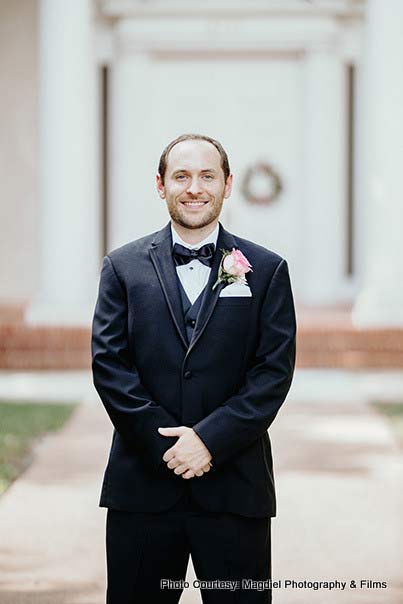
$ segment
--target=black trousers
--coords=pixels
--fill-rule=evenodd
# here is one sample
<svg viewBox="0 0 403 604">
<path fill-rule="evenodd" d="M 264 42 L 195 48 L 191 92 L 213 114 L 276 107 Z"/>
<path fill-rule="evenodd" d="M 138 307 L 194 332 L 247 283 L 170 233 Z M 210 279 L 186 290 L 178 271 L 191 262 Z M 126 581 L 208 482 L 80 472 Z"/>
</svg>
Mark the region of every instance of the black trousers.
<svg viewBox="0 0 403 604">
<path fill-rule="evenodd" d="M 188 561 L 191 554 L 197 580 L 204 583 L 191 585 L 200 589 L 203 604 L 264 604 L 271 603 L 271 517 L 251 518 L 229 513 L 211 513 L 200 508 L 190 495 L 189 489 L 174 507 L 162 513 L 134 513 L 108 509 L 106 527 L 107 581 L 107 604 L 139 604 L 143 602 L 141 594 L 152 594 L 155 602 L 177 604 L 184 591 L 183 601 L 187 603 L 186 592 L 188 588 L 185 583 Z M 256 583 L 247 583 L 248 578 Z"/>
</svg>

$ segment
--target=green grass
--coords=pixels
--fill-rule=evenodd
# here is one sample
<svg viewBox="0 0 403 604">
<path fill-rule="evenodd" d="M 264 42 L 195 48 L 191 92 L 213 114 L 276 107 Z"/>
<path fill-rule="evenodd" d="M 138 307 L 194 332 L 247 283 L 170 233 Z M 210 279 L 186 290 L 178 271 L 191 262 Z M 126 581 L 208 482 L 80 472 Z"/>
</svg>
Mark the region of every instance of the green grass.
<svg viewBox="0 0 403 604">
<path fill-rule="evenodd" d="M 388 419 L 391 423 L 393 429 L 396 433 L 400 443 L 403 447 L 403 403 L 389 403 L 385 402 L 383 403 L 374 403 L 374 407 Z"/>
<path fill-rule="evenodd" d="M 32 460 L 32 444 L 47 432 L 58 431 L 68 419 L 77 405 L 73 403 L 53 404 L 55 403 L 4 402 L 0 402 L 0 496 L 8 487 L 28 466 Z"/>
</svg>

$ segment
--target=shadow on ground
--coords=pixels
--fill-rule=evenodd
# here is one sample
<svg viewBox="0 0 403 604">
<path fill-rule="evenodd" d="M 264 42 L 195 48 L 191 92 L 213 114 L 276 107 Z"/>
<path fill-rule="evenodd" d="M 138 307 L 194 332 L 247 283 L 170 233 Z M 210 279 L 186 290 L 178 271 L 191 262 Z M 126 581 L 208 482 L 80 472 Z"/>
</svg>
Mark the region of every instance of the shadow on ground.
<svg viewBox="0 0 403 604">
<path fill-rule="evenodd" d="M 1 604 L 102 604 L 99 598 L 99 586 L 91 583 L 86 584 L 81 584 L 77 587 L 69 586 L 58 587 L 53 589 L 43 590 L 21 591 L 9 590 L 0 588 L 0 600 Z"/>
</svg>

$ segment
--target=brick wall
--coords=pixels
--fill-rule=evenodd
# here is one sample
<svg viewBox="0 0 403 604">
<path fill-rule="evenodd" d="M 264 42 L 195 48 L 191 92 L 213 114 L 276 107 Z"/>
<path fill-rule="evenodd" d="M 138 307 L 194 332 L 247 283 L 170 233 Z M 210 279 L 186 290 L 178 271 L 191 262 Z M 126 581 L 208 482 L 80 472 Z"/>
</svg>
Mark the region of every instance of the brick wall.
<svg viewBox="0 0 403 604">
<path fill-rule="evenodd" d="M 301 310 L 298 315 L 297 366 L 306 368 L 325 367 L 354 369 L 363 368 L 403 368 L 403 329 L 357 329 L 352 326 L 348 308 L 336 311 L 328 310 L 312 309 L 308 311 Z M 39 370 L 56 369 L 82 369 L 91 368 L 90 345 L 91 332 L 89 327 L 36 327 L 28 326 L 23 323 L 23 306 L 0 305 L 0 369 L 17 370 L 35 369 Z"/>
</svg>

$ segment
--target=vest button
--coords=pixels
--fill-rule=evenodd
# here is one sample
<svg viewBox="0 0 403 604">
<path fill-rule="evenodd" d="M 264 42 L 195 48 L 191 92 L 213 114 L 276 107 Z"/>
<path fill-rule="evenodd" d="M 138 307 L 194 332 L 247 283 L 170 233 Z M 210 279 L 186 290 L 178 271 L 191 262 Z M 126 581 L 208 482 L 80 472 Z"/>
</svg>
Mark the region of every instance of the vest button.
<svg viewBox="0 0 403 604">
<path fill-rule="evenodd" d="M 184 374 L 184 378 L 186 379 L 190 379 L 188 378 L 192 377 L 192 372 L 189 370 L 187 370 Z"/>
</svg>

